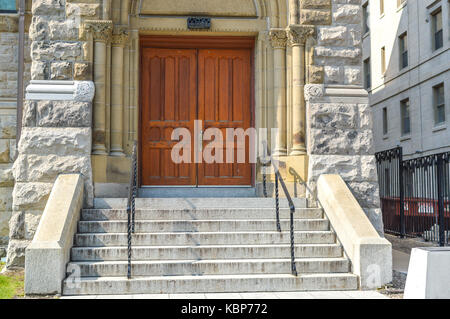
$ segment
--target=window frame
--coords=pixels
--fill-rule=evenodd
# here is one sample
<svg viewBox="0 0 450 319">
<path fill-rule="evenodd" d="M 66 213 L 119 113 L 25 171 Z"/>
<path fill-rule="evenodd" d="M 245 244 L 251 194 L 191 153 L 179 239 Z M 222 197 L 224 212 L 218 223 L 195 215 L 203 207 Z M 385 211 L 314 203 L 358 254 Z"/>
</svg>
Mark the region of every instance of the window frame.
<svg viewBox="0 0 450 319">
<path fill-rule="evenodd" d="M 411 135 L 411 130 L 412 132 L 411 125 L 411 117 L 410 102 L 409 98 L 407 98 L 400 101 L 400 122 L 401 136 L 403 137 Z M 407 108 L 408 110 L 408 132 L 405 131 L 406 125 L 405 127 L 406 114 L 405 109 Z"/>
<path fill-rule="evenodd" d="M 372 79 L 371 65 L 371 61 L 370 57 L 363 61 L 364 71 L 364 85 L 367 90 L 371 89 L 372 85 L 371 81 Z"/>
<path fill-rule="evenodd" d="M 403 33 L 398 37 L 399 41 L 399 69 L 402 70 L 408 67 L 409 65 L 409 60 L 408 39 L 408 35 L 407 31 Z"/>
<path fill-rule="evenodd" d="M 382 110 L 382 122 L 383 136 L 387 136 L 389 131 L 388 122 L 388 112 L 387 107 L 383 107 Z"/>
<path fill-rule="evenodd" d="M 443 11 L 441 6 L 440 6 L 434 10 L 430 15 L 431 15 L 431 27 L 432 43 L 432 47 L 433 51 L 436 51 L 444 47 L 444 43 L 443 28 L 444 30 L 443 21 Z M 438 21 L 436 16 L 440 15 L 440 19 L 441 29 L 438 30 L 437 27 Z M 438 33 L 439 35 L 440 40 L 438 43 L 437 39 Z M 437 45 L 440 44 L 440 46 Z"/>
<path fill-rule="evenodd" d="M 370 32 L 370 5 L 369 1 L 367 1 L 362 5 L 363 15 L 363 33 L 364 35 Z"/>
<path fill-rule="evenodd" d="M 433 86 L 433 100 L 434 120 L 434 126 L 440 126 L 445 124 L 446 122 L 446 115 L 445 108 L 446 104 L 445 99 L 445 86 L 444 82 L 443 82 Z M 440 107 L 442 107 L 443 111 L 443 119 L 442 121 L 438 121 L 439 112 L 438 112 Z M 443 103 L 439 104 L 437 103 L 439 103 L 438 98 L 439 100 L 439 90 L 442 89 L 442 99 Z"/>
<path fill-rule="evenodd" d="M 381 72 L 382 76 L 384 76 L 387 70 L 386 52 L 386 47 L 384 46 L 382 47 L 381 48 L 380 56 L 381 60 Z"/>
<path fill-rule="evenodd" d="M 14 5 L 15 9 L 2 9 L 0 6 L 0 14 L 5 13 L 17 13 L 17 1 L 15 0 L 11 0 L 9 1 L 14 2 Z"/>
<path fill-rule="evenodd" d="M 405 5 L 407 1 L 408 0 L 397 0 L 397 7 L 398 9 Z"/>
</svg>

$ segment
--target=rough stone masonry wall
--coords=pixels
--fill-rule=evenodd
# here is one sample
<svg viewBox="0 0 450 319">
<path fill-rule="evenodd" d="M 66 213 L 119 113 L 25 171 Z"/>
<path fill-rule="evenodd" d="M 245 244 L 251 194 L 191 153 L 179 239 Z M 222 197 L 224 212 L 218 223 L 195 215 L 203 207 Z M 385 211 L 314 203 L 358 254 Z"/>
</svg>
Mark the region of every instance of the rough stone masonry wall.
<svg viewBox="0 0 450 319">
<path fill-rule="evenodd" d="M 12 212 L 12 193 L 14 184 L 14 180 L 12 172 L 12 165 L 15 158 L 16 142 L 16 105 L 17 91 L 18 61 L 17 57 L 18 49 L 18 14 L 0 14 L 0 257 L 5 257 L 9 236 L 9 229 L 8 225 Z M 30 70 L 31 64 L 29 50 L 29 41 L 27 35 L 25 38 L 25 54 L 24 83 L 26 86 L 30 78 Z"/>
<path fill-rule="evenodd" d="M 301 0 L 301 23 L 317 25 L 317 39 L 312 48 L 310 58 L 313 70 L 323 72 L 324 85 L 310 84 L 305 87 L 305 98 L 307 102 L 307 123 L 309 164 L 308 183 L 311 190 L 315 192 L 317 179 L 322 174 L 338 174 L 342 176 L 379 233 L 383 234 L 383 225 L 380 204 L 372 131 L 372 118 L 367 94 L 362 87 L 362 41 L 361 37 L 362 19 L 361 0 Z"/>
<path fill-rule="evenodd" d="M 43 94 L 40 100 L 26 100 L 23 112 L 22 134 L 18 147 L 18 156 L 12 169 L 15 180 L 12 206 L 13 214 L 9 224 L 10 228 L 7 261 L 7 268 L 24 267 L 25 249 L 32 240 L 53 185 L 59 173 L 81 173 L 85 181 L 85 206 L 93 206 L 92 170 L 91 165 L 91 131 L 93 82 L 76 82 L 73 86 L 70 81 L 63 84 L 48 83 L 54 92 L 53 94 Z M 89 54 L 86 43 L 78 40 L 79 16 L 80 10 L 63 0 L 33 0 L 32 9 L 33 18 L 30 28 L 32 66 L 31 71 L 32 80 L 79 80 L 90 79 Z M 56 96 L 61 85 L 74 90 L 73 98 L 69 100 L 57 100 Z"/>
</svg>

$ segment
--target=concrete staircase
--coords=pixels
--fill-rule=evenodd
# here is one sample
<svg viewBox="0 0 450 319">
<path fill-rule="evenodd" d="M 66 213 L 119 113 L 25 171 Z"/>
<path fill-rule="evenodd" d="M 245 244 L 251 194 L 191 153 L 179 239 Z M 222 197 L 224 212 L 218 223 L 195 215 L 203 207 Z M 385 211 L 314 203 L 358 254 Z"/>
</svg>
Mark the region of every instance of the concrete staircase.
<svg viewBox="0 0 450 319">
<path fill-rule="evenodd" d="M 96 200 L 96 209 L 83 210 L 71 255 L 71 262 L 67 269 L 79 269 L 81 278 L 76 285 L 70 277 L 63 282 L 63 295 L 109 294 L 191 293 L 224 292 L 258 292 L 324 290 L 357 290 L 357 276 L 350 273 L 350 262 L 343 254 L 343 250 L 323 213 L 320 209 L 306 208 L 306 200 L 296 198 L 295 229 L 295 247 L 296 263 L 299 276 L 294 278 L 290 273 L 289 211 L 286 200 L 281 200 L 280 216 L 282 233 L 276 231 L 274 200 L 263 198 L 199 198 L 193 199 L 156 198 L 137 200 L 136 223 L 136 232 L 133 236 L 132 267 L 133 279 L 127 280 L 127 218 L 124 199 Z"/>
</svg>

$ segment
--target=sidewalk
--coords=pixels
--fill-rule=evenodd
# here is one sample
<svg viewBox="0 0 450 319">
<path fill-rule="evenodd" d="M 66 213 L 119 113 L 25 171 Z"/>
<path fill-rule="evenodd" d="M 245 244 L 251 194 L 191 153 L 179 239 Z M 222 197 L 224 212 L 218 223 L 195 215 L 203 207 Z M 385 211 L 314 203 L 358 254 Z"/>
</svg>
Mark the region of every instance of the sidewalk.
<svg viewBox="0 0 450 319">
<path fill-rule="evenodd" d="M 103 295 L 81 296 L 64 296 L 60 299 L 182 299 L 186 300 L 197 299 L 389 299 L 389 298 L 375 291 L 321 291 L 319 292 L 288 292 L 254 293 L 218 293 L 196 294 L 160 294 L 138 295 Z"/>
</svg>

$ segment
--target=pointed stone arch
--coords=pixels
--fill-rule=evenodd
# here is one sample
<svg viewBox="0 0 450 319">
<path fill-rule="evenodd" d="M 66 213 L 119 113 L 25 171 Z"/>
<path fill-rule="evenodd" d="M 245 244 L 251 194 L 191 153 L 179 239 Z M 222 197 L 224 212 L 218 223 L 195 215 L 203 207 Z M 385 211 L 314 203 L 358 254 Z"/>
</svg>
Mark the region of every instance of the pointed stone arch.
<svg viewBox="0 0 450 319">
<path fill-rule="evenodd" d="M 130 154 L 132 141 L 138 140 L 139 116 L 139 107 L 140 37 L 147 35 L 251 36 L 255 38 L 254 59 L 254 101 L 255 107 L 254 122 L 255 128 L 268 128 L 270 137 L 270 128 L 279 128 L 282 133 L 278 142 L 280 156 L 293 155 L 295 141 L 294 136 L 298 130 L 294 123 L 292 110 L 296 102 L 293 93 L 296 89 L 292 85 L 295 76 L 299 79 L 304 77 L 298 72 L 304 72 L 303 66 L 296 74 L 292 68 L 302 63 L 293 64 L 293 56 L 298 54 L 299 47 L 294 48 L 290 40 L 290 25 L 298 23 L 300 0 L 208 0 L 214 3 L 217 1 L 218 6 L 201 6 L 203 0 L 122 0 L 113 4 L 110 14 L 95 23 L 110 28 L 111 39 L 106 41 L 106 47 L 102 39 L 94 40 L 92 45 L 102 47 L 102 53 L 110 49 L 112 54 L 104 54 L 107 65 L 111 65 L 111 70 L 122 70 L 124 75 L 123 88 L 124 103 L 122 107 L 124 118 L 117 121 L 118 125 L 111 121 L 111 127 L 102 127 L 106 137 L 111 135 L 114 130 L 121 132 L 123 154 Z M 212 26 L 209 30 L 192 31 L 187 28 L 186 16 L 207 15 L 212 18 Z M 108 167 L 114 167 L 116 162 L 123 161 L 118 157 L 111 156 L 112 145 L 104 145 L 105 153 L 100 155 L 107 164 L 105 169 L 103 164 L 95 166 L 94 170 L 101 170 L 101 175 L 108 176 Z M 112 96 L 111 86 L 113 82 L 111 78 L 106 84 L 105 93 Z M 106 110 L 112 108 L 97 94 Z M 235 1 L 245 1 L 244 6 L 231 5 Z M 125 179 L 127 173 L 126 164 L 120 177 Z M 304 146 L 296 156 L 305 155 Z M 93 64 L 99 63 L 94 55 Z M 124 35 L 120 36 L 122 29 L 126 29 Z M 304 140 L 304 134 L 296 140 Z M 151 2 L 156 4 L 154 8 L 150 7 Z M 210 15 L 206 10 L 211 9 Z M 117 39 L 124 39 L 123 43 Z M 111 49 L 107 46 L 111 43 Z M 297 107 L 301 107 L 298 101 Z M 106 183 L 102 180 L 98 183 Z M 101 0 L 107 2 L 112 0 Z"/>
<path fill-rule="evenodd" d="M 268 28 L 276 28 L 285 27 L 288 25 L 289 15 L 289 6 L 287 0 L 247 0 L 253 2 L 255 7 L 256 17 L 260 19 L 268 19 Z M 141 12 L 140 11 L 142 7 L 142 3 L 146 1 L 152 1 L 150 0 L 131 0 L 128 10 L 129 14 L 133 16 L 139 16 Z M 293 1 L 298 5 L 298 0 Z"/>
</svg>

